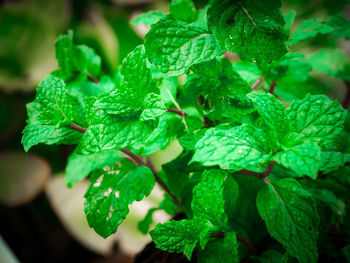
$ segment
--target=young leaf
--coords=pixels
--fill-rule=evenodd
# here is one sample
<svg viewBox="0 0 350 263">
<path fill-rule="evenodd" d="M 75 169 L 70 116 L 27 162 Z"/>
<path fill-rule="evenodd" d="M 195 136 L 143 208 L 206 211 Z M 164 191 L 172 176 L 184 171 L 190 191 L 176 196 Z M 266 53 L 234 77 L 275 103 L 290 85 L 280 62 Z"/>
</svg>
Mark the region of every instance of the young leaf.
<svg viewBox="0 0 350 263">
<path fill-rule="evenodd" d="M 161 72 L 168 73 L 169 76 L 176 76 L 184 74 L 192 65 L 213 59 L 218 56 L 222 55 L 225 52 L 219 47 L 218 43 L 215 39 L 206 29 L 186 23 L 186 22 L 175 20 L 168 16 L 166 18 L 153 25 L 146 37 L 145 44 L 146 53 L 149 59 Z"/>
<path fill-rule="evenodd" d="M 78 124 L 84 124 L 84 118 L 81 116 L 83 111 L 78 101 L 73 97 L 68 95 L 66 87 L 63 80 L 52 75 L 48 75 L 39 85 L 35 100 L 27 105 L 28 114 L 27 127 L 24 129 L 23 134 L 22 142 L 26 151 L 27 151 L 33 146 L 39 143 L 53 144 L 60 143 L 73 144 L 78 143 L 81 136 L 78 132 L 73 130 L 69 127 L 70 123 L 75 122 Z"/>
<path fill-rule="evenodd" d="M 229 169 L 236 171 L 243 169 L 246 169 L 257 172 L 261 172 L 265 170 L 266 163 L 270 156 L 268 151 L 264 133 L 260 130 L 250 125 L 242 124 L 243 125 L 230 128 L 217 126 L 217 127 L 208 129 L 203 137 L 198 142 L 196 145 L 196 150 L 191 162 L 197 161 L 206 166 L 218 165 L 223 169 Z"/>
<path fill-rule="evenodd" d="M 73 31 L 68 31 L 66 35 L 62 35 L 57 39 L 56 44 L 56 56 L 59 66 L 62 70 L 66 78 L 72 77 L 76 72 L 87 73 L 96 78 L 99 74 L 101 69 L 101 58 L 97 55 L 93 49 L 84 45 L 74 45 L 73 40 Z"/>
<path fill-rule="evenodd" d="M 312 19 L 304 21 L 303 21 L 297 30 L 289 41 L 290 44 L 295 44 L 303 40 L 317 36 L 319 34 L 327 34 L 333 31 L 333 28 L 325 22 L 317 19 Z"/>
<path fill-rule="evenodd" d="M 114 233 L 125 218 L 129 211 L 128 207 L 132 202 L 142 200 L 144 196 L 148 196 L 153 188 L 155 183 L 155 179 L 152 171 L 148 168 L 143 166 L 135 167 L 128 161 L 123 161 L 120 168 L 116 165 L 106 167 L 102 170 L 95 170 L 91 177 L 91 183 L 85 195 L 85 211 L 87 218 L 90 227 L 94 228 L 98 234 L 105 238 Z"/>
<path fill-rule="evenodd" d="M 90 174 L 90 172 L 96 169 L 102 168 L 107 165 L 110 165 L 116 162 L 121 160 L 122 155 L 120 151 L 116 150 L 111 150 L 107 151 L 103 151 L 88 155 L 82 155 L 74 152 L 69 156 L 68 161 L 66 168 L 65 175 L 65 181 L 69 187 L 75 183 L 81 180 Z"/>
<path fill-rule="evenodd" d="M 335 137 L 336 137 L 343 128 L 344 121 L 346 116 L 346 112 L 338 102 L 329 100 L 327 96 L 323 95 L 309 95 L 302 100 L 294 101 L 287 110 L 287 112 L 292 131 L 298 133 L 296 141 L 299 142 L 316 142 L 323 148 L 331 147 Z"/>
<path fill-rule="evenodd" d="M 198 242 L 198 237 L 203 229 L 203 225 L 195 221 L 186 219 L 179 221 L 174 221 L 174 220 L 166 222 L 163 224 L 158 224 L 150 233 L 152 239 L 155 243 L 157 248 L 163 250 L 167 251 L 171 253 L 184 253 L 190 261 L 192 253 Z"/>
<path fill-rule="evenodd" d="M 166 110 L 160 96 L 154 93 L 156 90 L 154 87 L 151 76 L 151 71 L 148 67 L 143 46 L 138 46 L 122 61 L 121 73 L 123 77 L 121 86 L 112 93 L 103 93 L 96 101 L 94 106 L 105 111 L 110 114 L 126 115 L 141 114 L 141 119 L 144 120 L 153 119 L 163 114 Z"/>
<path fill-rule="evenodd" d="M 345 163 L 349 163 L 350 161 L 350 154 L 346 153 L 336 152 L 322 152 L 320 158 L 321 156 L 321 161 L 319 169 L 321 171 L 325 174 L 334 171 L 338 170 L 340 167 L 344 166 Z"/>
<path fill-rule="evenodd" d="M 209 241 L 205 249 L 206 250 L 199 250 L 198 255 L 198 262 L 203 263 L 237 263 L 241 261 L 238 254 L 238 244 L 235 232 L 228 232 L 224 238 L 220 238 Z"/>
<path fill-rule="evenodd" d="M 300 263 L 310 263 L 317 262 L 318 253 L 317 246 L 319 218 L 317 211 L 316 204 L 310 193 L 303 189 L 301 185 L 294 179 L 288 178 L 273 183 L 269 182 L 259 193 L 257 197 L 257 205 L 259 213 L 265 222 L 270 235 L 280 242 L 290 255 L 296 257 Z"/>
<path fill-rule="evenodd" d="M 212 226 L 211 231 L 215 232 L 218 231 L 222 231 L 224 227 L 227 222 L 227 217 L 224 210 L 223 185 L 225 177 L 229 175 L 227 173 L 219 170 L 209 170 L 203 172 L 200 183 L 195 186 L 193 190 L 193 197 L 191 205 L 193 213 L 193 220 L 199 220 L 209 222 Z"/>
<path fill-rule="evenodd" d="M 241 59 L 246 59 L 251 61 L 264 62 L 269 63 L 282 57 L 287 51 L 285 44 L 287 37 L 284 33 L 284 19 L 280 9 L 281 3 L 276 0 L 263 1 L 245 0 L 241 1 L 229 0 L 215 0 L 211 5 L 208 11 L 208 24 L 211 31 L 220 42 L 223 47 L 239 55 Z"/>
<path fill-rule="evenodd" d="M 313 179 L 317 179 L 318 172 L 320 165 L 321 148 L 315 143 L 306 143 L 304 144 L 297 145 L 278 153 L 274 156 L 274 160 L 279 164 L 283 165 L 283 166 L 292 170 L 300 176 L 304 176 L 304 175 L 308 176 Z"/>
</svg>

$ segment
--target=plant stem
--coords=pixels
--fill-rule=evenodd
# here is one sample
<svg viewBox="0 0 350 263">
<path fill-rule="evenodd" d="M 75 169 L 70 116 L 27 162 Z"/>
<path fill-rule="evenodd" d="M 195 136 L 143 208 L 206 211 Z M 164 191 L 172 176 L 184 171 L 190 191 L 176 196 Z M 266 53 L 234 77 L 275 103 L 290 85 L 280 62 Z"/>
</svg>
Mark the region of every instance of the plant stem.
<svg viewBox="0 0 350 263">
<path fill-rule="evenodd" d="M 174 113 L 182 117 L 186 117 L 187 115 L 187 113 L 186 113 L 182 110 L 170 108 L 167 108 L 168 113 L 169 112 Z"/>
<path fill-rule="evenodd" d="M 342 105 L 344 109 L 348 109 L 350 105 L 350 81 L 346 81 L 345 83 L 347 88 L 346 94 L 343 100 Z"/>
<path fill-rule="evenodd" d="M 204 128 L 209 128 L 210 126 L 210 122 L 208 118 L 204 116 L 203 119 L 204 124 Z M 204 103 L 204 98 L 201 94 L 198 99 L 198 101 L 199 105 L 203 105 Z"/>
<path fill-rule="evenodd" d="M 146 163 L 138 156 L 133 153 L 129 150 L 124 148 L 119 150 L 126 155 L 136 166 L 145 166 L 151 169 L 151 170 L 155 177 L 156 181 L 164 190 L 173 200 L 179 207 L 182 207 L 180 203 L 176 197 L 172 194 L 166 185 L 159 177 L 155 168 L 153 164 L 149 158 L 148 159 L 147 163 Z M 82 133 L 86 133 L 86 129 L 76 124 L 72 123 L 71 122 L 70 127 L 73 129 Z"/>
<path fill-rule="evenodd" d="M 156 170 L 153 164 L 149 158 L 148 159 L 147 163 L 146 163 L 140 158 L 129 150 L 124 148 L 124 149 L 119 150 L 129 157 L 134 160 L 134 164 L 135 163 L 139 166 L 145 166 L 151 169 L 151 170 L 155 177 L 156 181 L 163 189 L 173 200 L 180 208 L 181 206 L 181 205 L 177 198 L 172 194 L 164 182 L 160 179 Z"/>
<path fill-rule="evenodd" d="M 100 83 L 99 82 L 99 80 L 93 77 L 88 73 L 86 73 L 88 79 L 96 84 Z"/>
<path fill-rule="evenodd" d="M 255 83 L 251 86 L 252 90 L 254 90 L 263 82 L 263 78 L 258 78 L 260 79 L 257 79 Z"/>
<path fill-rule="evenodd" d="M 76 124 L 72 123 L 71 122 L 70 126 L 72 129 L 82 133 L 85 133 L 86 131 L 86 129 Z"/>
<path fill-rule="evenodd" d="M 269 176 L 271 173 L 275 164 L 275 161 L 273 161 L 269 163 L 266 170 L 264 172 L 260 173 L 255 172 L 244 169 L 236 172 L 234 173 L 245 175 L 253 176 L 257 177 L 261 179 L 263 179 Z"/>
<path fill-rule="evenodd" d="M 257 251 L 253 243 L 249 240 L 244 237 L 239 235 L 240 234 L 236 234 L 237 240 L 247 245 L 247 246 L 253 255 L 257 255 Z"/>
<path fill-rule="evenodd" d="M 225 232 L 220 232 L 216 233 L 212 233 L 210 236 L 212 238 L 223 238 L 227 235 L 226 234 Z"/>
<path fill-rule="evenodd" d="M 275 90 L 277 83 L 277 81 L 272 81 L 269 88 L 269 93 L 270 93 L 274 95 Z"/>
</svg>

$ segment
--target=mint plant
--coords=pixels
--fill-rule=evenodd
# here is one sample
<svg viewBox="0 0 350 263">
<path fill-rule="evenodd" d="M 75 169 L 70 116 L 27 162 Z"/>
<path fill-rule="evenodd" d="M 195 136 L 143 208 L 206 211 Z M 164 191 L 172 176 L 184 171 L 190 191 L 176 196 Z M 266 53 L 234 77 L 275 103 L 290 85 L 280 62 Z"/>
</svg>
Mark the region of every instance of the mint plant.
<svg viewBox="0 0 350 263">
<path fill-rule="evenodd" d="M 146 234 L 151 226 L 153 212 L 161 209 L 172 215 L 184 213 L 185 219 L 159 224 L 149 232 L 157 248 L 173 253 L 184 253 L 189 260 L 195 254 L 199 262 L 239 262 L 245 258 L 255 262 L 318 262 L 319 254 L 335 261 L 344 260 L 349 255 L 350 227 L 347 218 L 350 212 L 348 204 L 349 197 L 350 172 L 346 166 L 350 161 L 350 121 L 346 111 L 350 100 L 349 92 L 342 104 L 325 96 L 320 81 L 310 74 L 312 69 L 342 79 L 350 87 L 350 61 L 342 51 L 325 49 L 310 57 L 292 51 L 295 44 L 323 35 L 349 39 L 348 21 L 340 14 L 323 21 L 315 19 L 305 21 L 291 34 L 295 12 L 282 14 L 279 0 L 258 1 L 248 0 L 214 0 L 202 9 L 197 10 L 191 0 L 175 0 L 170 3 L 170 15 L 154 10 L 135 19 L 132 23 L 152 25 L 143 45 L 138 46 L 124 59 L 120 68 L 112 75 L 103 74 L 101 58 L 90 47 L 74 44 L 72 31 L 59 37 L 56 43 L 56 56 L 59 67 L 40 83 L 34 101 L 27 105 L 28 119 L 22 142 L 26 151 L 39 143 L 78 145 L 68 159 L 66 180 L 68 187 L 89 176 L 90 186 L 85 195 L 85 212 L 89 225 L 100 235 L 105 238 L 116 232 L 118 227 L 128 214 L 130 204 L 149 195 L 156 182 L 165 190 L 164 199 L 158 207 L 150 209 L 144 220 L 139 223 L 139 230 Z M 149 155 L 168 146 L 172 140 L 178 140 L 183 148 L 182 153 L 172 161 L 163 165 L 161 172 L 155 169 Z M 331 65 L 334 52 L 343 56 L 343 64 Z M 334 245 L 329 235 L 335 229 L 341 241 Z M 226 58 L 231 51 L 241 58 L 231 61 Z"/>
</svg>

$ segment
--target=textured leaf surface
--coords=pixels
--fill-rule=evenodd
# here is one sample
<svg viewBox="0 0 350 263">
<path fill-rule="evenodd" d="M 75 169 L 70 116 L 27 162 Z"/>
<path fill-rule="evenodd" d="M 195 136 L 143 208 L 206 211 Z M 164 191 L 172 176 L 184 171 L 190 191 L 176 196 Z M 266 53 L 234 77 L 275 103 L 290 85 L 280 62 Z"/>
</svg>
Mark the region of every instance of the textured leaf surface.
<svg viewBox="0 0 350 263">
<path fill-rule="evenodd" d="M 40 143 L 44 143 L 49 145 L 56 144 L 76 144 L 81 137 L 81 133 L 78 132 L 69 128 L 62 127 L 60 128 L 56 126 L 52 125 L 47 125 L 33 124 L 27 126 L 23 131 L 22 143 L 26 152 L 32 147 Z"/>
<path fill-rule="evenodd" d="M 304 21 L 303 21 L 296 31 L 292 37 L 289 42 L 291 44 L 295 44 L 303 40 L 317 36 L 319 34 L 325 34 L 329 33 L 333 31 L 332 27 L 326 23 L 317 19 L 312 19 Z"/>
<path fill-rule="evenodd" d="M 198 262 L 205 263 L 238 263 L 240 260 L 238 253 L 238 244 L 235 232 L 228 232 L 224 238 L 220 238 L 213 240 L 209 241 L 207 245 L 205 250 L 200 250 L 198 253 Z"/>
<path fill-rule="evenodd" d="M 198 222 L 191 220 L 186 220 L 176 221 L 173 220 L 166 222 L 163 224 L 158 224 L 155 229 L 150 232 L 152 239 L 155 243 L 157 248 L 163 250 L 173 253 L 184 253 L 190 260 L 192 253 L 198 242 L 198 237 L 201 231 L 202 231 L 201 226 Z"/>
<path fill-rule="evenodd" d="M 184 83 L 183 88 L 185 95 L 191 99 L 193 104 L 197 105 L 199 111 L 212 120 L 219 120 L 225 118 L 231 118 L 235 119 L 237 115 L 243 115 L 251 112 L 255 110 L 250 100 L 245 95 L 251 91 L 251 88 L 246 81 L 243 80 L 238 73 L 233 70 L 232 65 L 227 59 L 215 59 L 211 61 L 198 64 L 192 67 L 194 74 L 189 75 Z M 198 105 L 197 100 L 199 96 L 202 96 L 204 100 L 203 105 Z M 209 110 L 205 105 L 210 102 L 211 106 Z"/>
<path fill-rule="evenodd" d="M 153 173 L 149 168 L 142 166 L 135 168 L 133 164 L 126 160 L 121 163 L 121 167 L 117 166 L 118 165 L 107 166 L 102 170 L 96 170 L 91 177 L 91 183 L 85 195 L 85 211 L 89 225 L 100 235 L 105 238 L 114 233 L 125 218 L 129 211 L 128 207 L 132 202 L 142 200 L 145 196 L 149 195 L 155 183 L 155 179 Z"/>
<path fill-rule="evenodd" d="M 335 171 L 342 167 L 345 163 L 349 163 L 350 161 L 350 154 L 346 153 L 336 152 L 322 152 L 321 155 L 320 171 L 321 171 L 325 174 L 330 172 Z"/>
<path fill-rule="evenodd" d="M 60 143 L 73 144 L 78 142 L 81 136 L 77 131 L 72 130 L 69 126 L 72 121 L 78 124 L 84 124 L 84 119 L 81 115 L 83 111 L 76 99 L 68 95 L 65 84 L 63 80 L 49 74 L 38 86 L 37 92 L 35 100 L 27 105 L 28 114 L 27 127 L 24 129 L 23 134 L 22 142 L 26 151 L 27 151 L 33 146 L 39 143 L 53 144 Z"/>
<path fill-rule="evenodd" d="M 225 52 L 219 46 L 215 39 L 206 29 L 189 24 L 185 22 L 172 19 L 169 16 L 153 25 L 146 37 L 145 47 L 147 55 L 151 62 L 154 63 L 157 68 L 164 73 L 169 72 L 169 76 L 174 76 L 181 75 L 187 71 L 192 65 L 213 59 L 218 56 L 222 55 Z"/>
<path fill-rule="evenodd" d="M 218 165 L 223 169 L 230 169 L 236 171 L 243 169 L 247 169 L 253 171 L 260 172 L 264 171 L 264 166 L 271 154 L 266 153 L 266 146 L 265 135 L 261 130 L 249 125 L 242 125 L 231 128 L 217 127 L 208 129 L 204 136 L 200 139 L 196 145 L 196 150 L 191 162 L 197 161 L 206 166 Z"/>
<path fill-rule="evenodd" d="M 93 170 L 97 169 L 102 168 L 107 165 L 110 165 L 117 161 L 120 161 L 122 155 L 120 151 L 114 150 L 104 151 L 88 155 L 81 155 L 75 152 L 72 153 L 68 159 L 68 162 L 66 167 L 65 176 L 65 181 L 67 184 L 69 186 L 83 179 L 90 174 Z"/>
<path fill-rule="evenodd" d="M 281 57 L 287 52 L 285 45 L 285 41 L 287 37 L 283 32 L 285 23 L 280 8 L 281 3 L 275 0 L 263 1 L 245 0 L 241 1 L 229 0 L 215 0 L 212 4 L 208 11 L 208 22 L 209 28 L 220 42 L 223 47 L 239 55 L 241 59 L 246 59 L 251 61 L 266 62 L 268 63 Z"/>
<path fill-rule="evenodd" d="M 259 193 L 257 197 L 257 205 L 259 213 L 265 222 L 270 235 L 283 245 L 289 254 L 297 258 L 300 263 L 308 263 L 317 262 L 318 253 L 317 246 L 319 219 L 315 202 L 310 193 L 303 189 L 301 185 L 294 179 L 288 178 L 266 185 Z"/>
<path fill-rule="evenodd" d="M 294 101 L 287 110 L 288 116 L 292 130 L 298 133 L 297 141 L 304 142 L 316 142 L 323 148 L 332 143 L 335 138 L 343 128 L 344 121 L 347 113 L 337 101 L 331 101 L 326 95 L 309 95 L 302 100 Z"/>
<path fill-rule="evenodd" d="M 224 209 L 223 186 L 224 180 L 228 173 L 218 170 L 210 170 L 203 172 L 200 183 L 195 186 L 193 190 L 193 197 L 191 205 L 195 221 L 196 219 L 209 222 L 212 226 L 212 231 L 222 231 L 224 227 L 227 222 L 227 218 Z"/>
<path fill-rule="evenodd" d="M 290 130 L 289 123 L 287 117 L 286 111 L 283 104 L 278 100 L 271 94 L 261 94 L 251 93 L 247 96 L 253 101 L 256 106 L 263 123 L 262 127 L 265 131 L 268 136 L 271 142 L 277 142 L 281 140 Z"/>
<path fill-rule="evenodd" d="M 133 151 L 139 152 L 145 147 L 144 143 L 146 139 L 153 131 L 154 127 L 152 122 L 148 122 L 130 119 L 130 120 L 115 119 L 111 117 L 102 124 L 91 125 L 84 134 L 78 146 L 78 153 L 83 154 L 89 154 L 106 150 L 127 148 Z"/>
<path fill-rule="evenodd" d="M 279 164 L 283 165 L 283 166 L 292 170 L 300 176 L 304 176 L 305 175 L 310 177 L 313 179 L 317 179 L 318 172 L 320 165 L 321 149 L 317 144 L 313 143 L 306 143 L 304 144 L 296 145 L 284 151 L 278 153 L 274 156 L 274 160 Z"/>
<path fill-rule="evenodd" d="M 126 115 L 126 114 L 130 115 L 141 114 L 141 119 L 144 120 L 153 119 L 163 114 L 166 110 L 160 96 L 154 93 L 156 90 L 152 81 L 151 75 L 151 71 L 148 67 L 143 46 L 137 46 L 123 61 L 121 71 L 123 77 L 121 86 L 119 87 L 111 93 L 105 93 L 100 96 L 95 103 L 94 106 L 105 111 L 110 114 Z"/>
</svg>

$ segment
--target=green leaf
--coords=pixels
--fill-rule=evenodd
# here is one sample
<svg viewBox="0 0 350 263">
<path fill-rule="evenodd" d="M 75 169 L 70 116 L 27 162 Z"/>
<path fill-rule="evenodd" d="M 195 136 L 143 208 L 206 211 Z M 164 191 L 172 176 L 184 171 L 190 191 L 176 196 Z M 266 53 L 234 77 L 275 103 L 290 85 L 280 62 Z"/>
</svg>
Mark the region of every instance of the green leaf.
<svg viewBox="0 0 350 263">
<path fill-rule="evenodd" d="M 325 174 L 335 171 L 342 167 L 345 163 L 349 163 L 350 161 L 350 154 L 346 153 L 336 152 L 322 152 L 320 158 L 321 156 L 321 161 L 319 169 L 321 171 Z"/>
<path fill-rule="evenodd" d="M 339 49 L 334 49 L 329 48 L 325 49 L 321 49 L 320 51 L 316 52 L 310 56 L 308 58 L 309 63 L 312 65 L 313 69 L 319 72 L 329 74 L 330 76 L 334 76 L 337 77 L 340 72 L 345 70 L 347 68 L 346 67 L 350 66 L 350 61 L 348 56 L 343 50 Z"/>
<path fill-rule="evenodd" d="M 170 162 L 162 165 L 162 169 L 165 173 L 164 180 L 168 187 L 171 193 L 175 195 L 176 197 L 180 199 L 182 195 L 182 192 L 185 186 L 189 183 L 190 179 L 189 173 L 192 171 L 188 165 L 188 164 L 191 159 L 193 155 L 191 152 L 184 151 L 176 158 Z M 192 194 L 192 188 L 191 191 Z"/>
<path fill-rule="evenodd" d="M 181 21 L 175 20 L 168 16 L 166 18 L 153 25 L 146 36 L 145 45 L 146 53 L 149 59 L 161 72 L 168 73 L 169 76 L 176 76 L 184 74 L 192 65 L 211 60 L 218 56 L 220 56 L 225 52 L 219 46 L 217 41 L 215 39 L 206 29 Z"/>
<path fill-rule="evenodd" d="M 181 20 L 189 23 L 195 21 L 197 17 L 195 6 L 192 1 L 193 0 L 172 0 L 170 4 L 169 5 L 169 10 L 172 16 L 177 20 Z"/>
<path fill-rule="evenodd" d="M 170 144 L 173 139 L 175 139 L 178 133 L 183 130 L 184 126 L 180 118 L 171 113 L 166 113 L 159 118 L 158 126 L 154 129 L 150 135 L 145 141 L 145 147 L 142 153 L 145 156 L 155 152 L 166 147 Z"/>
<path fill-rule="evenodd" d="M 65 180 L 66 184 L 70 187 L 75 183 L 83 179 L 90 174 L 93 170 L 97 169 L 102 168 L 107 165 L 110 165 L 116 162 L 121 160 L 122 155 L 120 151 L 114 150 L 104 151 L 88 155 L 82 155 L 74 152 L 69 156 L 68 161 L 66 168 L 65 175 Z"/>
<path fill-rule="evenodd" d="M 317 179 L 318 171 L 320 166 L 321 150 L 319 146 L 315 143 L 307 143 L 303 144 L 297 145 L 278 153 L 274 156 L 274 160 L 279 164 L 283 165 L 283 166 L 292 170 L 300 176 L 304 176 L 304 175 L 308 176 L 313 179 Z"/>
<path fill-rule="evenodd" d="M 87 73 L 94 77 L 98 76 L 101 70 L 101 58 L 97 55 L 93 49 L 84 45 L 74 45 L 73 40 L 73 31 L 69 30 L 66 35 L 62 35 L 57 39 L 56 44 L 56 56 L 59 66 L 62 70 L 67 78 L 72 77 L 76 72 Z"/>
<path fill-rule="evenodd" d="M 265 136 L 262 130 L 256 128 L 250 125 L 243 124 L 232 128 L 225 128 L 223 125 L 208 129 L 204 136 L 200 139 L 196 145 L 196 150 L 191 162 L 197 161 L 206 166 L 218 165 L 223 169 L 229 169 L 236 171 L 243 169 L 246 169 L 257 172 L 261 172 L 265 170 L 266 164 L 270 156 L 267 150 Z"/>
<path fill-rule="evenodd" d="M 290 33 L 290 29 L 294 21 L 296 15 L 296 11 L 294 10 L 292 10 L 290 11 L 284 15 L 285 25 L 284 27 L 285 29 L 286 34 L 289 35 Z"/>
<path fill-rule="evenodd" d="M 143 234 L 147 234 L 151 225 L 153 222 L 153 216 L 154 212 L 162 209 L 169 214 L 169 215 L 174 216 L 176 212 L 180 208 L 174 202 L 172 198 L 167 194 L 165 194 L 164 197 L 163 201 L 160 203 L 158 208 L 154 208 L 150 209 L 149 210 L 146 215 L 145 218 L 138 223 L 138 228 Z"/>
<path fill-rule="evenodd" d="M 27 125 L 23 132 L 22 142 L 26 151 L 27 151 L 33 146 L 39 143 L 54 144 L 60 143 L 73 144 L 78 143 L 82 134 L 71 129 L 69 125 L 74 122 L 79 125 L 85 125 L 84 116 L 82 116 L 84 111 L 77 100 L 73 97 L 67 94 L 67 90 L 63 80 L 52 75 L 48 75 L 38 86 L 37 92 L 35 100 L 27 105 L 28 116 Z"/>
<path fill-rule="evenodd" d="M 296 140 L 298 142 L 317 142 L 323 149 L 331 146 L 334 139 L 340 132 L 342 130 L 346 115 L 345 111 L 337 101 L 331 101 L 326 95 L 308 95 L 302 100 L 294 101 L 287 110 L 287 112 L 292 131 L 298 133 Z"/>
<path fill-rule="evenodd" d="M 149 209 L 144 219 L 139 222 L 138 225 L 138 229 L 141 233 L 146 234 L 148 233 L 150 227 L 153 222 L 153 213 L 159 209 L 156 208 L 151 208 L 153 209 Z"/>
<path fill-rule="evenodd" d="M 157 22 L 165 17 L 165 14 L 161 11 L 151 11 L 144 13 L 139 16 L 135 18 L 131 21 L 131 25 L 139 25 L 137 24 L 151 25 L 157 23 Z"/>
<path fill-rule="evenodd" d="M 154 93 L 156 90 L 152 81 L 151 75 L 151 71 L 148 67 L 147 60 L 145 56 L 144 46 L 137 46 L 123 61 L 121 71 L 123 77 L 121 86 L 111 93 L 105 93 L 98 97 L 97 101 L 95 102 L 94 106 L 105 111 L 110 114 L 124 115 L 128 114 L 131 115 L 140 114 L 140 120 L 147 120 L 154 119 L 162 115 L 166 110 L 165 106 L 162 101 L 160 95 Z"/>
<path fill-rule="evenodd" d="M 74 144 L 78 143 L 81 137 L 81 133 L 80 133 L 70 128 L 60 127 L 52 125 L 29 124 L 31 125 L 27 125 L 23 131 L 22 143 L 26 152 L 28 152 L 32 146 L 34 146 L 40 143 L 44 143 L 49 145 L 56 144 Z"/>
<path fill-rule="evenodd" d="M 162 82 L 159 88 L 160 90 L 160 94 L 165 105 L 168 106 L 172 105 L 174 103 L 173 101 L 176 97 L 179 86 L 178 79 L 175 77 L 171 77 L 167 78 L 163 78 L 162 81 Z"/>
<path fill-rule="evenodd" d="M 158 224 L 150 233 L 152 240 L 156 243 L 156 248 L 167 251 L 171 253 L 184 253 L 190 261 L 192 253 L 198 242 L 198 237 L 202 229 L 202 225 L 195 221 L 186 219 L 179 221 L 174 221 L 174 220 L 166 222 L 163 224 Z"/>
<path fill-rule="evenodd" d="M 144 109 L 140 116 L 140 120 L 146 121 L 147 120 L 151 120 L 161 116 L 162 115 L 167 111 L 166 108 L 161 99 L 161 96 L 153 93 L 148 93 L 150 94 L 147 94 L 144 100 L 144 105 L 145 111 Z"/>
<path fill-rule="evenodd" d="M 342 14 L 338 14 L 333 16 L 328 19 L 327 24 L 333 28 L 333 30 L 332 34 L 337 37 L 345 37 L 345 39 L 350 40 L 350 20 L 346 20 Z"/>
<path fill-rule="evenodd" d="M 286 111 L 283 104 L 278 100 L 277 101 L 276 97 L 269 93 L 265 94 L 254 93 L 250 93 L 248 96 L 254 103 L 256 106 L 263 123 L 261 126 L 264 130 L 268 137 L 269 141 L 278 143 L 290 130 L 289 121 L 288 122 Z"/>
<path fill-rule="evenodd" d="M 227 176 L 227 177 L 224 182 L 223 187 L 223 195 L 224 201 L 225 213 L 230 220 L 230 215 L 231 215 L 236 212 L 237 208 L 237 207 L 241 205 L 241 203 L 238 203 L 239 193 L 239 186 L 235 180 L 234 181 L 233 176 Z"/>
<path fill-rule="evenodd" d="M 287 37 L 284 33 L 284 19 L 280 9 L 281 3 L 276 0 L 263 1 L 245 0 L 241 1 L 227 0 L 215 0 L 212 4 L 208 11 L 208 22 L 209 28 L 220 42 L 223 47 L 239 55 L 241 59 L 245 59 L 260 63 L 264 62 L 269 63 L 282 57 L 287 51 L 285 44 Z"/>
<path fill-rule="evenodd" d="M 145 140 L 150 136 L 154 129 L 154 123 L 149 121 L 143 121 L 132 119 L 123 119 L 114 117 L 110 117 L 101 124 L 97 124 L 89 126 L 79 143 L 77 150 L 79 154 L 89 154 L 101 151 L 127 148 L 132 151 L 139 152 L 145 148 Z"/>
<path fill-rule="evenodd" d="M 193 219 L 208 222 L 211 226 L 211 231 L 216 232 L 223 230 L 227 222 L 227 218 L 224 209 L 223 187 L 225 176 L 229 176 L 226 172 L 218 170 L 207 170 L 202 173 L 201 180 L 193 189 L 193 197 L 191 205 L 193 213 Z"/>
<path fill-rule="evenodd" d="M 262 73 L 258 66 L 254 63 L 249 62 L 245 60 L 239 60 L 233 64 L 233 69 L 240 75 L 242 79 L 250 83 L 254 83 L 257 79 L 259 79 L 262 74 Z"/>
<path fill-rule="evenodd" d="M 238 254 L 238 244 L 235 232 L 228 232 L 224 238 L 220 238 L 209 241 L 205 249 L 198 252 L 198 262 L 203 263 L 237 263 L 241 261 Z"/>
<path fill-rule="evenodd" d="M 319 219 L 315 202 L 310 193 L 304 190 L 300 184 L 295 179 L 287 178 L 273 183 L 269 182 L 259 193 L 257 197 L 257 205 L 259 213 L 265 222 L 270 235 L 280 242 L 290 255 L 296 257 L 300 263 L 308 263 L 317 262 L 318 254 L 317 244 L 318 234 Z"/>
<path fill-rule="evenodd" d="M 304 21 L 303 21 L 291 38 L 289 41 L 290 44 L 295 44 L 303 40 L 314 37 L 320 34 L 327 34 L 333 31 L 333 28 L 325 22 L 317 19 L 312 19 Z"/>
<path fill-rule="evenodd" d="M 139 201 L 149 195 L 155 184 L 155 179 L 151 170 L 147 167 L 141 166 L 135 168 L 133 164 L 126 160 L 121 162 L 121 168 L 116 165 L 106 167 L 102 170 L 98 170 L 94 171 L 91 177 L 91 183 L 85 195 L 85 211 L 87 218 L 90 227 L 94 228 L 98 234 L 105 238 L 114 233 L 115 233 L 118 227 L 125 218 L 129 211 L 128 206 L 135 201 Z"/>
<path fill-rule="evenodd" d="M 252 103 L 250 101 L 245 95 L 251 91 L 251 87 L 240 77 L 238 73 L 233 70 L 232 65 L 227 59 L 216 59 L 211 61 L 198 64 L 193 66 L 192 69 L 194 73 L 188 76 L 183 86 L 185 96 L 192 100 L 192 104 L 197 105 L 198 110 L 207 117 L 212 120 L 219 120 L 225 118 L 237 118 L 236 116 L 245 114 L 254 111 Z M 197 101 L 199 96 L 203 96 L 204 100 L 203 105 L 198 105 Z M 211 105 L 210 109 L 204 106 L 208 103 Z"/>
</svg>

